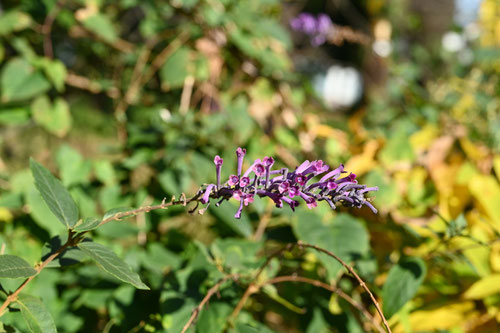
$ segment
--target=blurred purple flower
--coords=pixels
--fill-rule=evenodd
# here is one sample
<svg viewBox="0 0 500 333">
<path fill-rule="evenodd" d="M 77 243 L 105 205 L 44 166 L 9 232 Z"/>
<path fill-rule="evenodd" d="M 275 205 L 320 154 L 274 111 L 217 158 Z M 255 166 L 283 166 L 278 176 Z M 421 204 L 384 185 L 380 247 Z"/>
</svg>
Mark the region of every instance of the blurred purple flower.
<svg viewBox="0 0 500 333">
<path fill-rule="evenodd" d="M 301 13 L 290 21 L 290 25 L 292 29 L 298 32 L 301 32 L 311 37 L 310 41 L 313 46 L 319 46 L 325 43 L 330 32 L 333 26 L 333 24 L 329 16 L 325 14 L 320 14 L 316 17 L 309 13 Z"/>
<path fill-rule="evenodd" d="M 263 160 L 256 159 L 240 179 L 243 160 L 246 150 L 238 147 L 237 152 L 238 159 L 237 163 L 238 175 L 231 175 L 225 184 L 220 186 L 220 176 L 223 160 L 219 156 L 215 157 L 214 162 L 216 166 L 217 184 L 208 184 L 205 189 L 200 191 L 200 203 L 209 204 L 210 198 L 219 200 L 217 206 L 224 200 L 234 199 L 241 202 L 234 218 L 240 218 L 243 208 L 254 202 L 254 196 L 269 197 L 278 208 L 282 208 L 285 202 L 293 211 L 300 203 L 299 199 L 303 200 L 309 209 L 317 207 L 319 201 L 326 201 L 333 210 L 339 204 L 349 207 L 355 207 L 360 208 L 364 205 L 368 207 L 376 214 L 377 211 L 365 196 L 366 192 L 377 191 L 378 187 L 370 187 L 358 184 L 355 174 L 351 173 L 347 176 L 341 177 L 345 172 L 343 164 L 331 171 L 329 167 L 320 160 L 314 161 L 305 161 L 292 172 L 285 168 L 278 170 L 270 170 L 274 163 L 274 158 L 266 156 Z M 316 182 L 313 178 L 321 174 L 325 175 Z M 255 176 L 250 180 L 249 175 L 253 172 Z"/>
</svg>

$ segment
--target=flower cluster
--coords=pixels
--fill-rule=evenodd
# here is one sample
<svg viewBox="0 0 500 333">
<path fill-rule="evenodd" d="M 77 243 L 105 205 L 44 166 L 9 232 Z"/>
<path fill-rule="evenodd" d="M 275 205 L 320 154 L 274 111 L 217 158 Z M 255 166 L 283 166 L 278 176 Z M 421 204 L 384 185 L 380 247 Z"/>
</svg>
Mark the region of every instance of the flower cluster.
<svg viewBox="0 0 500 333">
<path fill-rule="evenodd" d="M 219 206 L 224 200 L 235 199 L 241 203 L 234 217 L 240 219 L 243 207 L 254 202 L 254 196 L 268 197 L 275 203 L 276 207 L 281 208 L 286 204 L 294 211 L 301 201 L 305 202 L 309 209 L 316 207 L 319 201 L 326 201 L 333 210 L 339 202 L 344 206 L 360 208 L 364 205 L 368 206 L 375 214 L 377 211 L 364 195 L 368 192 L 378 190 L 378 188 L 358 184 L 355 174 L 351 173 L 347 175 L 342 164 L 337 168 L 332 170 L 320 160 L 310 162 L 306 160 L 291 173 L 286 167 L 278 170 L 272 170 L 275 160 L 271 157 L 255 160 L 251 166 L 242 174 L 243 159 L 246 153 L 246 149 L 238 148 L 236 152 L 237 158 L 237 173 L 230 176 L 226 182 L 221 185 L 221 170 L 223 163 L 223 159 L 217 155 L 214 160 L 216 171 L 216 184 L 209 184 L 201 191 L 202 196 L 200 200 L 203 204 L 209 204 L 210 198 L 220 200 L 215 204 Z"/>
<path fill-rule="evenodd" d="M 325 14 L 320 14 L 316 17 L 309 13 L 300 13 L 297 17 L 293 18 L 290 23 L 291 28 L 296 31 L 301 32 L 311 37 L 311 44 L 314 46 L 319 46 L 325 43 L 327 39 L 328 35 L 334 27 L 331 20 L 329 16 Z"/>
</svg>

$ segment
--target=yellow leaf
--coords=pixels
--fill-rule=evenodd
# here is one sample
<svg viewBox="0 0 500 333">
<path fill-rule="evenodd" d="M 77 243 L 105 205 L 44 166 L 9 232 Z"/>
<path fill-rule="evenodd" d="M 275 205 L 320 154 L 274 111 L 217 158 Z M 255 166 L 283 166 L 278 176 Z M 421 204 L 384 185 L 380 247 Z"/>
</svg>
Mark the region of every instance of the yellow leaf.
<svg viewBox="0 0 500 333">
<path fill-rule="evenodd" d="M 0 207 L 0 221 L 7 222 L 11 222 L 13 218 L 12 214 L 8 209 L 4 207 Z"/>
<path fill-rule="evenodd" d="M 468 138 L 464 137 L 459 140 L 461 146 L 468 158 L 469 158 L 474 161 L 482 161 L 488 157 L 489 153 L 488 149 L 484 146 L 482 146 L 476 143 L 472 143 Z"/>
<path fill-rule="evenodd" d="M 493 176 L 479 175 L 475 175 L 471 180 L 469 184 L 469 189 L 472 195 L 477 201 L 480 207 L 490 219 L 494 227 L 500 232 L 500 187 L 497 180 Z"/>
<path fill-rule="evenodd" d="M 433 142 L 438 135 L 439 131 L 436 126 L 432 125 L 427 125 L 419 131 L 411 135 L 409 139 L 411 145 L 416 152 L 427 149 Z"/>
<path fill-rule="evenodd" d="M 493 164 L 494 170 L 499 181 L 500 181 L 500 155 L 494 157 Z"/>
<path fill-rule="evenodd" d="M 467 319 L 473 314 L 474 303 L 469 301 L 468 302 L 458 303 L 442 306 L 442 307 L 430 310 L 426 310 L 416 311 L 410 314 L 410 323 L 413 332 L 422 331 L 447 330 L 463 326 Z M 394 328 L 394 333 L 399 333 L 404 332 L 403 326 L 399 324 Z"/>
<path fill-rule="evenodd" d="M 500 274 L 495 274 L 493 275 L 487 276 L 483 278 L 475 283 L 464 293 L 463 297 L 466 299 L 481 299 L 494 294 L 500 293 Z"/>
<path fill-rule="evenodd" d="M 344 169 L 349 170 L 357 174 L 358 176 L 363 174 L 372 169 L 376 166 L 376 161 L 374 160 L 375 154 L 379 146 L 379 142 L 376 140 L 370 140 L 364 145 L 363 152 L 359 155 L 353 156 L 346 164 Z"/>
<path fill-rule="evenodd" d="M 494 243 L 491 247 L 490 262 L 490 264 L 492 271 L 496 272 L 500 272 L 500 243 L 496 242 L 498 243 Z"/>
</svg>

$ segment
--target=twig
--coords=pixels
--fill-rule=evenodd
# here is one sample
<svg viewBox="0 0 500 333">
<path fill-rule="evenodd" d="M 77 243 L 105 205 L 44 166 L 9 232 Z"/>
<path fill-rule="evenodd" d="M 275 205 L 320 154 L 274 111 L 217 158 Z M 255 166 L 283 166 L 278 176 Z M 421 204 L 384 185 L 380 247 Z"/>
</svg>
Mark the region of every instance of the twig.
<svg viewBox="0 0 500 333">
<path fill-rule="evenodd" d="M 182 115 L 184 115 L 188 112 L 191 100 L 191 98 L 194 82 L 195 84 L 195 78 L 191 75 L 189 75 L 185 77 L 183 89 L 182 91 L 180 104 L 179 111 Z"/>
<path fill-rule="evenodd" d="M 197 194 L 189 199 L 182 198 L 179 200 L 175 200 L 168 202 L 162 201 L 161 204 L 151 206 L 151 205 L 141 207 L 130 211 L 120 212 L 113 215 L 103 220 L 99 225 L 100 226 L 105 224 L 114 220 L 119 220 L 125 217 L 136 215 L 140 213 L 153 211 L 151 210 L 165 209 L 171 206 L 178 205 L 182 205 L 184 206 L 191 202 L 197 201 L 200 196 L 201 195 Z"/>
<path fill-rule="evenodd" d="M 273 207 L 271 206 L 270 205 L 260 220 L 257 228 L 253 236 L 253 240 L 255 241 L 259 241 L 262 237 L 265 230 L 267 226 L 270 221 L 271 216 Z"/>
<path fill-rule="evenodd" d="M 43 35 L 44 39 L 43 41 L 44 55 L 49 58 L 53 58 L 53 50 L 51 36 L 52 27 L 55 20 L 60 11 L 64 1 L 60 0 L 62 1 L 57 1 L 51 11 L 47 15 L 41 28 L 41 32 Z"/>
<path fill-rule="evenodd" d="M 206 303 L 207 303 L 214 294 L 218 292 L 221 285 L 227 281 L 227 280 L 231 279 L 235 280 L 240 276 L 237 274 L 229 274 L 231 275 L 227 275 L 218 281 L 215 285 L 210 288 L 205 296 L 199 304 L 194 310 L 193 308 L 192 314 L 188 321 L 183 328 L 182 332 L 180 333 L 185 333 L 193 323 L 196 319 Z"/>
<path fill-rule="evenodd" d="M 261 267 L 253 279 L 256 282 L 266 267 L 268 266 L 272 259 L 280 255 L 285 251 L 290 250 L 296 247 L 302 248 L 307 247 L 326 254 L 339 262 L 354 276 L 360 285 L 369 295 L 378 313 L 382 319 L 385 327 L 388 333 L 392 332 L 382 311 L 377 301 L 370 290 L 365 283 L 354 270 L 353 268 L 346 263 L 339 257 L 331 252 L 315 245 L 310 244 L 299 241 L 296 243 L 290 243 L 267 258 L 266 262 Z M 232 313 L 230 318 L 235 319 L 242 309 L 248 298 L 260 288 L 258 284 L 252 282 L 248 287 Z"/>
<path fill-rule="evenodd" d="M 264 282 L 261 286 L 268 284 L 275 284 L 283 282 L 300 282 L 309 284 L 318 287 L 325 289 L 334 293 L 345 300 L 349 303 L 359 311 L 367 318 L 377 331 L 381 333 L 385 333 L 385 331 L 375 319 L 362 305 L 358 303 L 348 295 L 340 289 L 320 281 L 304 277 L 293 275 L 287 276 L 281 276 L 270 279 Z"/>
<path fill-rule="evenodd" d="M 152 63 L 147 72 L 143 75 L 142 83 L 145 84 L 151 80 L 152 78 L 172 53 L 173 53 L 187 40 L 189 36 L 186 32 L 182 32 L 179 36 L 167 45 L 154 59 Z"/>
<path fill-rule="evenodd" d="M 16 300 L 20 292 L 25 288 L 27 284 L 31 281 L 51 262 L 56 258 L 69 247 L 74 245 L 75 240 L 74 233 L 70 231 L 68 237 L 68 239 L 65 244 L 60 247 L 57 251 L 52 254 L 39 265 L 35 267 L 36 273 L 25 280 L 13 293 L 8 296 L 4 302 L 0 307 L 0 317 L 3 315 L 6 309 L 12 302 Z"/>
<path fill-rule="evenodd" d="M 370 290 L 365 283 L 354 270 L 353 268 L 346 263 L 339 257 L 333 253 L 318 246 L 298 241 L 296 246 L 302 247 L 306 247 L 314 249 L 317 251 L 324 253 L 338 261 L 340 263 L 354 276 L 360 285 L 369 295 L 378 313 L 382 319 L 387 332 L 391 333 L 391 330 L 387 321 L 377 301 Z"/>
</svg>

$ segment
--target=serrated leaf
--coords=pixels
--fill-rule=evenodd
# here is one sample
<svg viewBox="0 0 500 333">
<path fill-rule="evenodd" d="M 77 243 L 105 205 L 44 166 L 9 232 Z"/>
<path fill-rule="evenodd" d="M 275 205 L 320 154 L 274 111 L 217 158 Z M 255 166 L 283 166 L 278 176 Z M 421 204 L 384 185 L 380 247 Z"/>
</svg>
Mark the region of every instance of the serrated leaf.
<svg viewBox="0 0 500 333">
<path fill-rule="evenodd" d="M 30 166 L 35 182 L 37 188 L 50 209 L 63 225 L 64 224 L 68 229 L 74 226 L 78 220 L 79 213 L 76 204 L 68 192 L 57 178 L 56 178 L 44 167 L 33 159 L 30 159 Z"/>
<path fill-rule="evenodd" d="M 89 218 L 85 218 L 81 223 L 77 223 L 73 229 L 73 230 L 78 232 L 89 231 L 97 228 L 101 222 L 102 221 L 96 218 L 90 217 Z"/>
<path fill-rule="evenodd" d="M 393 266 L 390 270 L 382 291 L 383 307 L 383 311 L 386 317 L 389 318 L 405 305 L 416 293 L 424 279 L 426 274 L 426 267 L 425 263 L 422 259 L 415 257 L 408 257 L 402 259 L 397 265 Z"/>
<path fill-rule="evenodd" d="M 124 282 L 129 283 L 139 289 L 149 290 L 149 287 L 142 282 L 138 274 L 132 271 L 125 262 L 120 259 L 116 254 L 104 246 L 94 242 L 83 242 L 77 245 L 78 247 L 93 259 L 104 270 L 118 279 Z"/>
<path fill-rule="evenodd" d="M 19 257 L 12 255 L 0 255 L 0 278 L 26 278 L 35 275 L 37 272 L 30 264 L 23 259 Z"/>
<path fill-rule="evenodd" d="M 47 309 L 44 304 L 40 299 L 33 296 L 27 295 L 20 295 L 16 301 L 19 305 L 21 309 L 21 312 L 25 320 L 30 331 L 34 333 L 56 333 L 57 330 L 52 317 L 50 313 Z"/>
<path fill-rule="evenodd" d="M 41 73 L 37 71 L 24 59 L 14 58 L 9 61 L 4 67 L 1 74 L 0 83 L 2 92 L 1 97 L 3 102 L 19 101 L 31 98 L 50 89 L 50 84 Z"/>
</svg>

